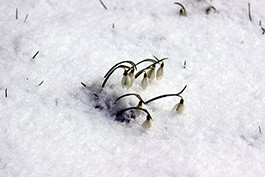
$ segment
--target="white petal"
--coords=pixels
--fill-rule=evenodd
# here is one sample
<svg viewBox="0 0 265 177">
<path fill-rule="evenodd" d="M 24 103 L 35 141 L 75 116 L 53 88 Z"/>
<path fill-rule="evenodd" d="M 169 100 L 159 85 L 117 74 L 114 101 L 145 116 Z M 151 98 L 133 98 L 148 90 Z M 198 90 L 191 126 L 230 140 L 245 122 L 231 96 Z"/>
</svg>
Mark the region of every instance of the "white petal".
<svg viewBox="0 0 265 177">
<path fill-rule="evenodd" d="M 127 74 L 125 77 L 124 75 L 121 82 L 122 88 L 128 88 L 126 89 L 130 88 L 130 78 Z"/>
<path fill-rule="evenodd" d="M 142 110 L 136 109 L 135 112 L 135 116 L 137 117 L 141 115 L 142 114 Z"/>
<path fill-rule="evenodd" d="M 146 129 L 149 129 L 152 125 L 152 120 L 148 120 L 146 119 L 142 124 L 141 126 Z"/>
<path fill-rule="evenodd" d="M 156 79 L 159 80 L 161 80 L 164 74 L 164 69 L 165 68 L 161 67 L 157 70 L 156 77 Z"/>
<path fill-rule="evenodd" d="M 178 114 L 182 114 L 184 110 L 185 107 L 184 104 L 181 104 L 179 103 L 175 105 L 173 109 L 175 112 L 176 110 Z"/>
<path fill-rule="evenodd" d="M 135 112 L 135 116 L 137 117 L 141 115 L 142 114 L 142 110 L 138 109 L 136 109 Z M 143 108 L 143 105 L 139 103 L 137 106 L 137 108 Z"/>
<path fill-rule="evenodd" d="M 147 87 L 148 85 L 148 81 L 146 76 L 144 79 L 143 77 L 143 80 L 141 82 L 141 86 L 143 89 L 144 91 Z"/>
<path fill-rule="evenodd" d="M 149 79 L 149 81 L 153 81 L 155 77 L 155 70 L 156 69 L 152 68 L 147 72 L 147 75 Z"/>
<path fill-rule="evenodd" d="M 129 75 L 130 79 L 130 86 L 131 88 L 135 80 L 135 76 L 133 72 L 132 74 L 130 71 Z"/>
</svg>

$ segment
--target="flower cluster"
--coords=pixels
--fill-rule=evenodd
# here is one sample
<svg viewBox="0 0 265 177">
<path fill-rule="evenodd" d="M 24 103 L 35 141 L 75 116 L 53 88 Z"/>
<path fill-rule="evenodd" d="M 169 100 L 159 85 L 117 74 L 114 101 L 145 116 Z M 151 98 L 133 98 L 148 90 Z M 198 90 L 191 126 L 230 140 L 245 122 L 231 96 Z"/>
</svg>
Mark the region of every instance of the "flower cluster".
<svg viewBox="0 0 265 177">
<path fill-rule="evenodd" d="M 123 89 L 128 89 L 132 87 L 136 78 L 144 72 L 144 76 L 141 82 L 141 86 L 144 90 L 148 87 L 148 83 L 153 81 L 155 77 L 157 80 L 161 80 L 164 74 L 164 64 L 163 60 L 169 59 L 167 58 L 159 59 L 154 56 L 155 59 L 145 59 L 135 64 L 134 62 L 130 61 L 122 61 L 116 64 L 105 74 L 104 78 L 105 78 L 102 84 L 103 88 L 110 77 L 114 72 L 116 70 L 120 68 L 124 69 L 123 76 L 122 75 L 121 85 Z M 137 70 L 137 65 L 138 65 L 145 62 L 152 62 L 152 64 L 144 68 L 137 73 L 133 73 Z M 156 65 L 160 65 L 159 69 L 156 72 L 155 69 Z M 124 65 L 124 63 L 130 64 L 129 65 Z"/>
<path fill-rule="evenodd" d="M 143 128 L 150 128 L 152 124 L 152 120 L 153 120 L 150 114 L 147 110 L 148 109 L 143 108 L 143 104 L 147 105 L 149 103 L 159 99 L 172 96 L 176 96 L 181 98 L 179 102 L 174 106 L 173 110 L 177 112 L 177 114 L 182 114 L 184 110 L 184 100 L 182 96 L 181 97 L 182 92 L 186 89 L 187 85 L 181 90 L 181 91 L 175 94 L 167 94 L 158 96 L 151 99 L 147 101 L 144 101 L 139 94 L 133 93 L 131 93 L 125 94 L 119 97 L 115 100 L 115 103 L 122 98 L 129 96 L 136 96 L 139 100 L 139 102 L 137 106 L 135 107 L 130 107 L 122 110 L 117 113 L 116 115 L 118 115 L 128 110 L 135 109 L 135 115 L 136 117 L 140 116 L 143 112 L 147 113 L 147 115 L 146 119 L 142 125 Z"/>
<path fill-rule="evenodd" d="M 150 58 L 139 61 L 141 62 L 135 63 L 132 61 L 128 60 L 117 63 L 111 68 L 107 72 L 104 77 L 105 78 L 102 84 L 103 88 L 112 74 L 119 68 L 123 69 L 123 73 L 121 81 L 121 85 L 123 89 L 128 89 L 132 87 L 136 79 L 143 73 L 143 77 L 141 81 L 141 86 L 144 91 L 148 87 L 149 83 L 153 82 L 156 78 L 157 81 L 161 80 L 164 74 L 164 60 L 169 58 L 165 58 L 159 59 L 154 56 L 154 59 L 150 59 Z M 130 110 L 135 110 L 134 113 L 135 117 L 140 116 L 144 112 L 147 114 L 146 119 L 142 124 L 142 128 L 150 128 L 152 125 L 152 117 L 148 111 L 148 110 L 143 107 L 143 105 L 147 105 L 149 103 L 162 98 L 172 96 L 176 96 L 181 98 L 179 102 L 175 106 L 173 109 L 179 114 L 183 113 L 184 107 L 184 99 L 180 94 L 185 90 L 187 86 L 185 86 L 179 93 L 173 94 L 167 94 L 158 96 L 151 99 L 147 101 L 144 101 L 139 94 L 135 93 L 128 93 L 121 96 L 116 99 L 115 103 L 122 98 L 133 95 L 139 99 L 139 104 L 135 107 L 131 107 L 118 111 L 116 114 L 117 117 L 121 115 L 124 112 Z M 141 63 L 151 62 L 151 64 L 138 71 L 135 75 L 135 71 L 137 71 L 137 68 Z M 156 70 L 157 65 L 160 67 Z"/>
<path fill-rule="evenodd" d="M 141 82 L 141 86 L 144 91 L 148 86 L 148 83 L 152 82 L 154 80 L 155 76 L 158 81 L 161 80 L 164 74 L 164 62 L 162 62 L 162 63 L 157 71 L 155 71 L 155 66 L 156 65 L 152 66 L 151 67 L 147 73 L 144 70 L 144 76 Z M 138 78 L 138 75 L 137 76 Z"/>
</svg>

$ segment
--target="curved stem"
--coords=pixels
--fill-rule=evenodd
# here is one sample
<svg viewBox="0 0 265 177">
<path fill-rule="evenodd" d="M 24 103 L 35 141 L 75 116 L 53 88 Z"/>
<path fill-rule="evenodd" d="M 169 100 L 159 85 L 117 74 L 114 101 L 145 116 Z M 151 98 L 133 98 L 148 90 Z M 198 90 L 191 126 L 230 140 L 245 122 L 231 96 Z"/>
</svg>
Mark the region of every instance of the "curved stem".
<svg viewBox="0 0 265 177">
<path fill-rule="evenodd" d="M 215 7 L 211 5 L 212 6 L 209 6 L 206 10 L 206 14 L 209 14 L 211 9 L 215 10 L 213 11 L 216 12 L 216 8 Z"/>
<path fill-rule="evenodd" d="M 153 56 L 158 62 L 159 60 L 154 54 Z"/>
<path fill-rule="evenodd" d="M 251 12 L 250 7 L 250 3 L 248 3 L 248 10 L 249 16 L 249 20 L 252 21 Z"/>
<path fill-rule="evenodd" d="M 119 65 L 119 66 L 113 69 L 107 76 L 103 82 L 102 87 L 104 87 L 107 81 L 111 75 L 116 69 L 121 68 L 126 69 L 127 68 L 131 68 L 125 65 Z"/>
<path fill-rule="evenodd" d="M 129 63 L 130 64 L 137 70 L 136 64 L 134 62 L 127 60 L 126 61 L 122 61 L 118 63 L 117 63 L 105 74 L 104 78 L 107 77 L 112 70 L 119 65 L 123 63 Z"/>
<path fill-rule="evenodd" d="M 168 59 L 169 58 L 164 58 L 162 59 L 157 61 L 152 64 L 141 70 L 137 73 L 136 72 L 135 78 L 136 78 L 140 75 L 146 70 L 152 67 L 152 66 L 157 64 L 158 63 L 159 63 L 164 60 Z"/>
<path fill-rule="evenodd" d="M 180 4 L 182 3 L 177 2 L 173 3 L 176 4 L 180 6 L 182 7 L 180 8 L 182 8 L 184 12 L 184 16 L 186 16 L 186 10 L 184 6 L 185 5 Z"/>
<path fill-rule="evenodd" d="M 215 7 L 211 5 L 209 8 L 212 8 L 215 12 L 216 10 L 216 8 Z"/>
<path fill-rule="evenodd" d="M 135 79 L 144 72 L 146 72 L 144 71 L 152 67 L 153 65 L 153 64 L 143 69 L 136 73 L 135 78 Z"/>
<path fill-rule="evenodd" d="M 149 61 L 154 63 L 158 60 L 151 59 L 147 58 L 149 59 L 145 59 L 135 64 L 138 65 L 144 62 Z"/>
<path fill-rule="evenodd" d="M 135 64 L 138 65 L 141 63 L 146 62 L 144 61 L 149 61 L 154 63 L 160 60 L 154 55 L 153 56 L 155 59 L 156 60 L 148 58 L 141 61 Z"/>
<path fill-rule="evenodd" d="M 144 111 L 148 116 L 152 117 L 148 111 L 146 109 L 137 107 L 131 107 L 127 108 L 117 112 L 116 115 L 118 115 L 124 112 L 129 110 L 136 109 Z"/>
<path fill-rule="evenodd" d="M 129 94 L 125 94 L 117 98 L 115 101 L 116 102 L 122 98 L 128 96 L 133 95 L 137 97 L 141 102 L 145 104 L 145 103 L 139 94 L 133 93 L 127 93 Z"/>
<path fill-rule="evenodd" d="M 167 94 L 158 96 L 149 100 L 144 103 L 147 104 L 158 99 L 159 99 L 170 96 L 177 96 L 182 98 L 183 97 L 179 95 L 186 89 L 187 85 L 185 85 L 185 86 L 179 93 L 175 94 Z"/>
</svg>

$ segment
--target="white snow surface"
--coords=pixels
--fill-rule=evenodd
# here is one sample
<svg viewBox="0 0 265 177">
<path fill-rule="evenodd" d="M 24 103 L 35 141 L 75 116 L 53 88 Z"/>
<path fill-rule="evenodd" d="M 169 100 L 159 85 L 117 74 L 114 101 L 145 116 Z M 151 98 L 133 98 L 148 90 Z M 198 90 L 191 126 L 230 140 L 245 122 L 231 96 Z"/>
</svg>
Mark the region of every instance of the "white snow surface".
<svg viewBox="0 0 265 177">
<path fill-rule="evenodd" d="M 53 0 L 18 0 L 14 1 L 0 0 L 0 151 L 0 176 L 28 177 L 33 176 L 147 176 L 185 176 L 190 177 L 211 176 L 264 176 L 265 172 L 265 57 L 265 37 L 262 33 L 261 26 L 265 25 L 265 5 L 263 1 L 250 0 L 252 21 L 249 20 L 247 0 L 225 0 L 221 1 L 193 0 L 180 1 L 186 6 L 187 17 L 179 16 L 178 12 L 180 8 L 174 1 L 154 0 L 113 1 L 102 0 L 108 9 L 106 11 L 98 0 L 85 1 L 69 0 L 65 1 Z M 116 121 L 109 108 L 95 109 L 96 99 L 91 92 L 101 93 L 101 104 L 112 104 L 115 99 L 122 94 L 136 92 L 146 100 L 159 95 L 179 92 L 187 83 L 187 87 L 182 95 L 185 101 L 185 114 L 179 115 L 171 110 L 180 99 L 176 97 L 163 98 L 145 106 L 153 117 L 153 126 L 146 131 L 140 126 L 145 120 L 144 114 L 129 123 Z M 129 90 L 121 88 L 122 70 L 118 70 L 111 76 L 103 90 L 100 92 L 104 74 L 116 63 L 123 60 L 131 60 L 136 62 L 154 55 L 159 58 L 170 57 L 165 62 L 165 74 L 161 81 L 153 81 L 145 91 L 140 88 L 142 75 Z M 121 99 L 123 107 L 136 106 L 138 102 L 134 96 Z M 206 15 L 205 10 L 209 5 L 213 5 L 218 12 Z M 33 60 L 32 57 L 38 50 L 39 54 Z M 79 82 L 84 82 L 88 88 L 83 87 Z M 18 19 L 14 18 L 18 7 Z M 185 70 L 183 66 L 185 59 L 187 64 Z M 27 13 L 29 18 L 24 23 Z"/>
</svg>

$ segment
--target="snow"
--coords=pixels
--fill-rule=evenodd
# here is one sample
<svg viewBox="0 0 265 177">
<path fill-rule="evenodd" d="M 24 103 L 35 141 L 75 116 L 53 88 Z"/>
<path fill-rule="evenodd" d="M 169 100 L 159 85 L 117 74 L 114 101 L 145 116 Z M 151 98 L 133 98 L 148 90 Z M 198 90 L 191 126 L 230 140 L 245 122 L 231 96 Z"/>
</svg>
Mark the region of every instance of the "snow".
<svg viewBox="0 0 265 177">
<path fill-rule="evenodd" d="M 257 0 L 250 1 L 252 21 L 248 18 L 248 1 L 242 0 L 238 1 L 196 0 L 181 1 L 186 7 L 187 17 L 178 16 L 179 7 L 172 1 L 155 0 L 151 1 L 114 1 L 104 0 L 107 10 L 97 1 L 60 1 L 56 0 L 26 1 L 19 0 L 15 2 L 0 0 L 0 30 L 0 113 L 0 176 L 185 176 L 189 177 L 208 176 L 265 176 L 265 140 L 264 136 L 265 126 L 265 90 L 265 64 L 264 60 L 265 48 L 265 38 L 259 25 L 265 25 L 264 13 L 265 4 Z M 116 70 L 102 91 L 101 86 L 105 73 L 116 63 L 123 60 L 141 61 L 154 55 L 159 58 L 170 57 L 165 62 L 165 74 L 162 80 L 151 83 L 145 91 L 140 88 L 142 74 L 129 90 L 121 88 L 122 70 Z M 145 113 L 128 123 L 115 121 L 114 113 L 124 107 L 137 106 L 138 100 L 134 97 L 127 97 L 120 100 L 118 105 L 113 104 L 114 99 L 123 94 L 137 92 L 145 101 L 159 95 L 179 92 L 187 83 L 187 88 L 182 95 L 185 101 L 185 112 L 180 115 L 171 110 L 180 101 L 176 96 L 161 99 L 144 106 L 153 117 L 152 127 L 146 131 L 140 126 L 145 120 Z M 204 9 L 213 4 L 217 11 L 206 15 Z M 96 99 L 92 92 L 97 92 L 101 99 Z M 104 109 L 95 109 L 96 104 L 102 105 Z M 18 7 L 18 20 L 14 17 Z M 80 82 L 86 83 L 87 87 L 83 87 Z M 31 58 L 39 51 L 35 59 Z M 184 60 L 188 64 L 183 68 Z"/>
</svg>

